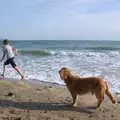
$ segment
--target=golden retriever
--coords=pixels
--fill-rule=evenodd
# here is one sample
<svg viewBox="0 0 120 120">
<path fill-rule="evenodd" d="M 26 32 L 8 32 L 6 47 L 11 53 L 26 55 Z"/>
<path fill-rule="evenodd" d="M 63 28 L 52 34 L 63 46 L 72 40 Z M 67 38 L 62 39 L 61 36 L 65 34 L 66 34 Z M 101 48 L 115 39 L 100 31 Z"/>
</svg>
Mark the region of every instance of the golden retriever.
<svg viewBox="0 0 120 120">
<path fill-rule="evenodd" d="M 69 68 L 64 67 L 59 70 L 60 78 L 65 82 L 67 87 L 71 94 L 73 99 L 72 105 L 74 106 L 78 93 L 79 95 L 84 94 L 88 92 L 91 92 L 93 95 L 94 93 L 97 99 L 97 107 L 101 107 L 100 106 L 104 99 L 104 93 L 110 98 L 111 102 L 115 104 L 115 102 L 116 102 L 114 98 L 109 90 L 108 85 L 106 81 L 100 78 L 96 77 L 89 77 L 83 78 L 79 77 L 76 73 L 72 72 Z"/>
</svg>

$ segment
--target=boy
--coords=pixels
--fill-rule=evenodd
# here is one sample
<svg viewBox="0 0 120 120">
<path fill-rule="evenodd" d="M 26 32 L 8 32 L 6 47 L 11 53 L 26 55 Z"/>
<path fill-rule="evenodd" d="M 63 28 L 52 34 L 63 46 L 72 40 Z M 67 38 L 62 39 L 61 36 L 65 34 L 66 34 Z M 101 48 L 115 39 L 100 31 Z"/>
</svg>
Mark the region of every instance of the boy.
<svg viewBox="0 0 120 120">
<path fill-rule="evenodd" d="M 3 68 L 3 72 L 2 76 L 4 77 L 5 72 L 6 68 L 6 65 L 11 64 L 11 65 L 15 70 L 21 77 L 21 80 L 23 80 L 24 76 L 23 75 L 20 71 L 16 66 L 16 64 L 14 60 L 15 57 L 13 49 L 10 45 L 9 42 L 10 41 L 6 39 L 4 40 L 3 41 L 3 46 L 4 44 L 3 51 L 3 56 L 1 60 L 1 63 L 3 61 L 6 56 L 7 58 L 7 59 L 4 63 Z"/>
</svg>

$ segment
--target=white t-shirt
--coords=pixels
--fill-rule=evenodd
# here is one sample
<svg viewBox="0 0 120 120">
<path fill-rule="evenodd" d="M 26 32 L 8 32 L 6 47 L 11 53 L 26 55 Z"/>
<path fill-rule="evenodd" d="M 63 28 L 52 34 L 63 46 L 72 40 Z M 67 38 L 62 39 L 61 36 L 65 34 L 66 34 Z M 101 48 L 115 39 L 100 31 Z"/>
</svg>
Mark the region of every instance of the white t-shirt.
<svg viewBox="0 0 120 120">
<path fill-rule="evenodd" d="M 15 56 L 12 48 L 8 43 L 8 45 L 4 45 L 3 50 L 3 51 L 7 57 L 7 59 L 13 58 Z"/>
</svg>

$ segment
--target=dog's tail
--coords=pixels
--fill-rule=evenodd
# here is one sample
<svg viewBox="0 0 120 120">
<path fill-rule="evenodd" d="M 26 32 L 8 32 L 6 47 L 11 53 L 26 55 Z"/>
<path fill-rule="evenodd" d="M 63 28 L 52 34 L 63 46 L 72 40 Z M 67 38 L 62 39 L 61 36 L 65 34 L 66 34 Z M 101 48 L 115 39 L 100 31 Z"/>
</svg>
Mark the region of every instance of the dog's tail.
<svg viewBox="0 0 120 120">
<path fill-rule="evenodd" d="M 106 94 L 110 99 L 113 104 L 117 103 L 116 102 L 115 99 L 109 89 L 107 81 L 105 81 L 106 88 L 105 92 Z"/>
</svg>

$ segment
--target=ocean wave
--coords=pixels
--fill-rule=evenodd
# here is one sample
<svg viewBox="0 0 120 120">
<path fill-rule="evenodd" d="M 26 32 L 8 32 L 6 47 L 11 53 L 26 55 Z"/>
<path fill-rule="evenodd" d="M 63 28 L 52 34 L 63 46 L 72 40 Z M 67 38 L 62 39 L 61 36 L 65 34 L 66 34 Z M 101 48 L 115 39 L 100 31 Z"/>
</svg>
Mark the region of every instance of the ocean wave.
<svg viewBox="0 0 120 120">
<path fill-rule="evenodd" d="M 99 46 L 95 47 L 87 47 L 86 49 L 90 50 L 94 50 L 98 51 L 105 50 L 103 51 L 108 50 L 106 51 L 111 50 L 115 50 L 113 51 L 118 50 L 120 50 L 120 48 L 115 47 L 111 46 Z"/>
<path fill-rule="evenodd" d="M 47 56 L 51 55 L 55 56 L 59 55 L 62 56 L 66 56 L 75 55 L 76 57 L 76 53 L 77 55 L 81 53 L 80 52 L 76 52 L 75 50 L 75 52 L 71 51 L 63 51 L 65 50 L 61 51 L 55 50 L 56 51 L 52 50 L 18 50 L 19 53 L 23 54 L 27 54 L 37 56 L 35 55 L 42 56 Z"/>
<path fill-rule="evenodd" d="M 39 56 L 82 56 L 83 55 L 88 57 L 92 56 L 96 56 L 96 52 L 94 51 L 89 51 L 91 50 L 88 51 L 84 50 L 86 51 L 82 50 L 84 51 L 80 50 L 82 51 L 76 51 L 68 50 L 70 51 L 62 50 L 17 50 L 22 54 L 26 54 L 36 56 L 36 55 Z M 114 48 L 112 52 L 112 49 L 109 54 L 112 55 L 119 55 L 120 54 L 119 51 L 115 51 L 115 50 Z M 98 50 L 96 47 L 96 49 L 94 48 L 90 48 L 93 50 Z M 103 48 L 106 50 L 110 50 L 110 47 L 109 49 L 107 48 L 108 49 Z M 101 53 L 101 52 L 97 54 L 99 55 L 103 54 Z M 99 47 L 99 50 L 103 50 L 102 48 L 100 49 Z M 106 53 L 102 53 L 105 55 L 106 55 Z"/>
<path fill-rule="evenodd" d="M 39 56 L 46 56 L 51 55 L 51 53 L 47 51 L 43 50 L 19 50 L 20 53 L 23 54 L 38 55 Z"/>
</svg>

